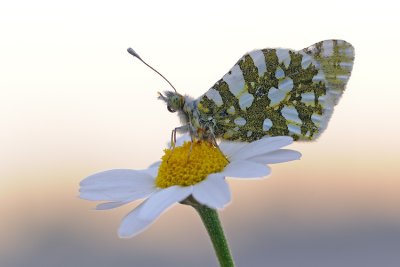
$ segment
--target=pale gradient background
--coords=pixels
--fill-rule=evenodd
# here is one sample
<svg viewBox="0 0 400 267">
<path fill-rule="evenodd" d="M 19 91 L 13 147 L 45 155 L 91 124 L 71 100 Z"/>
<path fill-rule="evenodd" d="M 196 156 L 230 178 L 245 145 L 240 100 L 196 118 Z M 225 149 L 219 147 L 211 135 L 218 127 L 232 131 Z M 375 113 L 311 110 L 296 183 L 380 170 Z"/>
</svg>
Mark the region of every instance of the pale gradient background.
<svg viewBox="0 0 400 267">
<path fill-rule="evenodd" d="M 400 19 L 395 1 L 303 1 L 112 1 L 1 1 L 0 8 L 0 267 L 145 266 L 217 266 L 208 238 L 196 214 L 188 207 L 176 206 L 163 215 L 150 229 L 133 239 L 120 240 L 116 233 L 120 220 L 135 204 L 116 210 L 101 212 L 91 211 L 95 204 L 77 198 L 79 181 L 92 173 L 113 168 L 143 168 L 159 158 L 172 128 L 178 125 L 178 121 L 156 97 L 156 92 L 168 88 L 167 84 L 126 52 L 126 47 L 131 46 L 172 81 L 179 92 L 199 96 L 223 75 L 246 52 L 255 48 L 274 47 L 302 48 L 324 39 L 339 38 L 350 42 L 356 47 L 356 59 L 353 73 L 346 91 L 335 112 L 327 130 L 317 142 L 297 144 L 290 147 L 303 153 L 302 161 L 273 166 L 273 175 L 262 181 L 230 181 L 234 202 L 220 213 L 238 266 L 309 267 L 343 266 L 348 267 L 400 267 L 400 143 L 399 139 L 400 59 Z"/>
</svg>

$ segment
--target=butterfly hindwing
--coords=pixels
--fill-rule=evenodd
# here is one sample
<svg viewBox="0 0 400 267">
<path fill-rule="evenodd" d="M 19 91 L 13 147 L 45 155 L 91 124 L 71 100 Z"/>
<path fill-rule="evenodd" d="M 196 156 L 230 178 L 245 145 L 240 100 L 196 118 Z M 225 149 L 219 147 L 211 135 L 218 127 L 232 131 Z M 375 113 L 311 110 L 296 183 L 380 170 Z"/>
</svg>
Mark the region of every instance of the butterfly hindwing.
<svg viewBox="0 0 400 267">
<path fill-rule="evenodd" d="M 351 73 L 354 59 L 354 48 L 348 43 L 341 40 L 326 40 L 299 51 L 281 48 L 256 50 L 246 54 L 211 88 L 195 102 L 201 118 L 206 121 L 213 120 L 214 137 L 232 140 L 253 141 L 266 136 L 290 135 L 296 140 L 315 140 L 325 128 L 332 114 L 334 105 L 337 103 L 343 92 Z"/>
</svg>

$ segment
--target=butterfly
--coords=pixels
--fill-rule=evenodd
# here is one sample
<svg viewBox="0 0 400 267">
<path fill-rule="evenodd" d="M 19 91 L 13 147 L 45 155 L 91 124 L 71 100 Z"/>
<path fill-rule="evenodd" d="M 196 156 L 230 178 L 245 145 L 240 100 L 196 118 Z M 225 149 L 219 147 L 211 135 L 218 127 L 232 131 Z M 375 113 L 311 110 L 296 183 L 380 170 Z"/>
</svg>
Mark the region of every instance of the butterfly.
<svg viewBox="0 0 400 267">
<path fill-rule="evenodd" d="M 267 136 L 290 136 L 295 140 L 304 140 L 309 141 L 317 139 L 325 129 L 332 115 L 334 107 L 342 96 L 352 71 L 355 56 L 353 45 L 343 40 L 325 40 L 298 51 L 284 48 L 269 48 L 252 51 L 242 56 L 232 68 L 203 95 L 195 99 L 189 96 L 179 94 L 168 80 L 157 71 L 175 90 L 162 93 L 158 97 L 166 103 L 168 111 L 177 113 L 183 125 L 173 130 L 173 137 L 177 132 L 188 132 L 193 140 L 207 140 L 216 145 L 216 139 L 251 142 Z M 127 49 L 131 54 L 137 57 L 150 68 L 154 69 L 141 59 L 132 49 Z"/>
</svg>

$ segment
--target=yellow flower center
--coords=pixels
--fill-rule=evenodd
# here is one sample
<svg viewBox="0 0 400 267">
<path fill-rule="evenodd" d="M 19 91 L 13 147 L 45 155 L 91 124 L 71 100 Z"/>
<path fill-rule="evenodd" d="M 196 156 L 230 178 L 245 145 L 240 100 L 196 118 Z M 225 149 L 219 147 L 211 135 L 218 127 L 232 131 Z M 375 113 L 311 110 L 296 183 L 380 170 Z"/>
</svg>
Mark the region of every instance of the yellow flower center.
<svg viewBox="0 0 400 267">
<path fill-rule="evenodd" d="M 155 182 L 157 187 L 161 188 L 165 188 L 176 185 L 184 186 L 188 186 L 196 184 L 202 181 L 210 174 L 222 171 L 228 163 L 228 161 L 219 149 L 205 141 L 198 141 L 196 142 L 185 142 L 183 146 L 172 149 L 165 149 L 161 164 Z"/>
</svg>

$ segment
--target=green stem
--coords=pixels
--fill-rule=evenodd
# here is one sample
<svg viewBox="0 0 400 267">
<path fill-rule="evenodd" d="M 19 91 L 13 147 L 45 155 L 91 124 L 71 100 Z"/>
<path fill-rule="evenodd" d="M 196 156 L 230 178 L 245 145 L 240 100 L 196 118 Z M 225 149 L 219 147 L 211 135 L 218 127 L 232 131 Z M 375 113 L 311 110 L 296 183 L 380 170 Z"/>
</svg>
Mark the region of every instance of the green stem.
<svg viewBox="0 0 400 267">
<path fill-rule="evenodd" d="M 213 209 L 207 207 L 203 205 L 198 204 L 196 205 L 192 205 L 196 210 L 199 214 L 206 228 L 211 240 L 219 262 L 221 267 L 234 267 L 235 265 L 221 224 L 217 211 Z"/>
</svg>

